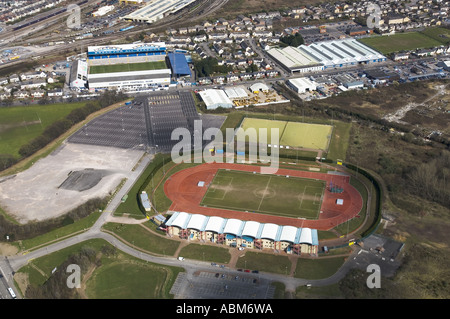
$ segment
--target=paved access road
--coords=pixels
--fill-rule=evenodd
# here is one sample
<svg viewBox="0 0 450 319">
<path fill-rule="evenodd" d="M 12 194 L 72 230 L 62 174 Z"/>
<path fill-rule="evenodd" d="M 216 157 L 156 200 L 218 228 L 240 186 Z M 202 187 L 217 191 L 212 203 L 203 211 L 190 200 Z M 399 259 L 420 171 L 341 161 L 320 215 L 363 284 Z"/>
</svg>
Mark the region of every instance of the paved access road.
<svg viewBox="0 0 450 319">
<path fill-rule="evenodd" d="M 0 258 L 0 273 L 3 277 L 0 283 L 0 293 L 2 297 L 9 298 L 5 293 L 5 287 L 12 287 L 18 296 L 17 290 L 14 286 L 13 276 L 15 272 L 28 263 L 30 260 L 44 256 L 81 242 L 98 238 L 103 239 L 121 251 L 142 260 L 164 265 L 181 267 L 185 269 L 187 280 L 183 280 L 177 288 L 178 297 L 186 296 L 190 289 L 193 282 L 202 282 L 207 285 L 208 280 L 197 275 L 203 273 L 219 272 L 216 267 L 207 262 L 188 260 L 179 260 L 173 257 L 157 257 L 144 253 L 125 244 L 115 237 L 101 231 L 101 226 L 112 217 L 112 213 L 120 203 L 120 199 L 126 194 L 145 169 L 152 159 L 152 155 L 146 155 L 142 159 L 125 184 L 111 201 L 103 213 L 97 221 L 88 231 L 25 254 Z M 247 285 L 253 285 L 252 279 L 257 278 L 261 285 L 259 289 L 247 290 L 259 298 L 270 297 L 270 291 L 266 291 L 270 286 L 270 282 L 280 282 L 284 284 L 287 291 L 294 292 L 298 286 L 309 284 L 316 286 L 326 286 L 340 281 L 350 269 L 356 267 L 357 249 L 347 261 L 335 274 L 328 278 L 319 280 L 310 280 L 270 273 L 244 274 L 248 276 Z M 237 281 L 224 284 L 217 298 L 239 298 L 236 294 L 232 297 L 228 290 L 234 288 L 238 290 Z M 219 269 L 221 273 L 232 279 L 236 276 L 242 276 L 243 273 L 234 269 L 224 268 Z M 208 290 L 194 290 L 199 298 L 201 293 L 208 293 L 207 297 L 211 298 L 215 288 Z M 218 278 L 209 278 L 213 283 Z"/>
</svg>

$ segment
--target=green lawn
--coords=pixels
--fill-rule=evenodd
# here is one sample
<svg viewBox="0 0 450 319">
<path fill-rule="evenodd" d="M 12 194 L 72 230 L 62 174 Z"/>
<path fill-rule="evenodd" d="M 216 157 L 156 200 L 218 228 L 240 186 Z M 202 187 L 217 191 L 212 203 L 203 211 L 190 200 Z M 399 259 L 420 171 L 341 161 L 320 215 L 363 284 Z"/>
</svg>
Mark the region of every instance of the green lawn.
<svg viewBox="0 0 450 319">
<path fill-rule="evenodd" d="M 212 246 L 208 245 L 203 245 L 190 243 L 189 245 L 182 248 L 179 255 L 185 258 L 209 262 L 226 263 L 230 261 L 231 257 L 228 248 Z"/>
<path fill-rule="evenodd" d="M 239 268 L 247 269 L 280 274 L 285 275 L 290 273 L 291 268 L 292 264 L 288 257 L 288 256 L 277 255 L 247 251 L 246 251 L 245 255 L 239 258 L 236 264 L 236 267 Z"/>
<path fill-rule="evenodd" d="M 175 252 L 180 244 L 180 242 L 167 238 L 163 236 L 159 236 L 147 230 L 140 225 L 136 225 L 113 223 L 108 223 L 103 226 L 104 230 L 108 230 L 116 234 L 132 245 L 140 248 L 148 252 L 168 256 L 172 256 Z M 149 220 L 147 223 L 151 223 Z"/>
<path fill-rule="evenodd" d="M 421 33 L 435 40 L 440 42 L 445 45 L 450 43 L 450 29 L 443 28 L 439 27 L 434 27 L 430 28 L 426 28 L 423 32 L 422 30 Z"/>
<path fill-rule="evenodd" d="M 92 213 L 88 216 L 66 226 L 60 227 L 42 235 L 29 239 L 23 240 L 21 243 L 21 250 L 30 250 L 35 247 L 40 246 L 53 241 L 57 240 L 75 233 L 81 231 L 83 231 L 91 227 L 95 223 L 102 213 L 99 211 L 97 211 Z"/>
<path fill-rule="evenodd" d="M 165 267 L 152 264 L 147 264 L 144 262 L 132 262 L 128 260 L 122 261 L 116 260 L 97 269 L 87 283 L 87 294 L 90 299 L 154 299 L 169 298 L 166 294 L 166 286 L 171 277 L 175 275 Z"/>
<path fill-rule="evenodd" d="M 388 54 L 400 51 L 407 50 L 412 50 L 440 46 L 442 43 L 422 33 L 418 32 L 406 32 L 387 36 L 374 36 L 366 38 L 360 39 L 361 42 L 367 45 L 384 54 Z"/>
<path fill-rule="evenodd" d="M 287 146 L 306 148 L 327 150 L 328 146 L 331 136 L 332 130 L 332 126 L 326 125 L 305 123 L 293 122 L 288 122 L 286 126 L 285 131 L 280 142 L 281 145 L 289 145 Z"/>
<path fill-rule="evenodd" d="M 0 154 L 8 154 L 17 158 L 20 157 L 18 152 L 21 146 L 26 144 L 38 136 L 50 125 L 56 121 L 64 118 L 73 110 L 85 106 L 85 102 L 79 102 L 77 103 L 62 103 L 46 105 L 19 106 L 15 107 L 6 107 L 0 108 Z"/>
<path fill-rule="evenodd" d="M 125 64 L 101 65 L 91 66 L 89 72 L 91 74 L 109 73 L 118 72 L 142 71 L 147 70 L 152 70 L 165 69 L 168 67 L 164 61 L 156 61 L 154 62 L 131 63 Z"/>
<path fill-rule="evenodd" d="M 345 161 L 348 147 L 349 139 L 350 135 L 351 123 L 335 121 L 329 149 L 326 157 L 331 160 L 335 161 L 339 159 Z"/>
<path fill-rule="evenodd" d="M 91 299 L 168 299 L 174 297 L 168 294 L 179 272 L 183 270 L 182 268 L 165 266 L 146 262 L 130 256 L 117 250 L 117 255 L 102 256 L 101 260 L 101 264 L 97 265 L 91 277 L 87 280 L 86 287 L 86 294 Z M 101 239 L 95 239 L 82 242 L 45 256 L 32 260 L 25 266 L 21 268 L 18 272 L 28 274 L 28 279 L 30 284 L 36 286 L 42 285 L 51 275 L 53 269 L 60 266 L 68 257 L 86 247 L 92 248 L 99 253 L 102 246 L 106 245 L 111 246 L 109 243 Z"/>
<path fill-rule="evenodd" d="M 342 266 L 345 261 L 345 257 L 334 257 L 332 258 L 306 259 L 298 259 L 294 276 L 297 278 L 310 279 L 322 279 L 327 278 L 336 273 L 338 269 Z"/>
<path fill-rule="evenodd" d="M 251 118 L 245 118 L 241 126 L 243 130 L 254 128 L 258 134 L 260 129 L 265 128 L 267 129 L 267 144 L 272 144 L 300 148 L 318 149 L 327 150 L 332 132 L 332 126 L 328 125 L 296 122 Z M 274 129 L 278 129 L 279 141 L 272 141 L 271 130 Z"/>
<path fill-rule="evenodd" d="M 324 182 L 315 180 L 283 176 L 254 174 L 250 172 L 236 171 L 218 170 L 202 201 L 201 205 L 211 207 L 222 208 L 234 210 L 245 211 L 296 218 L 301 217 L 309 219 L 317 219 L 319 214 L 322 194 L 325 186 Z"/>
</svg>

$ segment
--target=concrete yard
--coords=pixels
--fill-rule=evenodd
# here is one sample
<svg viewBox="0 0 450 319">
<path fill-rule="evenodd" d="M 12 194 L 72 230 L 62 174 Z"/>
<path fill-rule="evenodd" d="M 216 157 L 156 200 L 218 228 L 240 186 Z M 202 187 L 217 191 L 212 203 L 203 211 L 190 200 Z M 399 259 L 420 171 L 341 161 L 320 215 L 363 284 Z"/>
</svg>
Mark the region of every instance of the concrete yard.
<svg viewBox="0 0 450 319">
<path fill-rule="evenodd" d="M 144 151 L 89 145 L 66 143 L 45 158 L 41 159 L 30 168 L 14 176 L 0 179 L 0 207 L 20 223 L 26 223 L 34 220 L 39 221 L 60 216 L 84 203 L 88 200 L 97 197 L 105 197 L 117 187 L 123 178 L 127 177 L 144 153 Z"/>
</svg>

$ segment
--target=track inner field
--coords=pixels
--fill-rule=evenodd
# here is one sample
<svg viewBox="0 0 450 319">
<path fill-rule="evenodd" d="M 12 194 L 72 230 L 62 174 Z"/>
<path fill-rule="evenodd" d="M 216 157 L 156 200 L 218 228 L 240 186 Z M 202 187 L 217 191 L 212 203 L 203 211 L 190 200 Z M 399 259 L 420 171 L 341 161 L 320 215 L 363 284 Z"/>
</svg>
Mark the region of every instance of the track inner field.
<svg viewBox="0 0 450 319">
<path fill-rule="evenodd" d="M 201 206 L 260 213 L 274 215 L 296 218 L 316 219 L 319 217 L 321 198 L 325 185 L 325 181 L 293 177 L 255 174 L 251 172 L 239 171 L 230 171 L 219 169 L 215 175 L 214 178 L 201 202 Z"/>
<path fill-rule="evenodd" d="M 358 191 L 349 183 L 349 176 L 345 176 L 314 172 L 292 170 L 280 168 L 273 177 L 278 175 L 321 180 L 328 186 L 330 182 L 344 188 L 344 192 L 340 194 L 331 193 L 326 188 L 324 191 L 318 219 L 309 219 L 270 215 L 256 212 L 245 212 L 234 209 L 227 209 L 201 206 L 202 201 L 219 169 L 226 169 L 253 173 L 253 171 L 259 172 L 260 167 L 241 164 L 216 163 L 200 165 L 180 171 L 172 175 L 164 184 L 164 191 L 166 195 L 172 202 L 170 210 L 175 211 L 182 211 L 194 214 L 202 214 L 208 216 L 217 216 L 230 219 L 251 220 L 263 223 L 272 223 L 282 225 L 290 225 L 296 227 L 307 227 L 322 230 L 328 230 L 359 214 L 363 206 L 362 198 Z M 336 205 L 336 199 L 344 199 L 344 205 Z M 197 186 L 199 181 L 203 181 L 206 185 L 202 187 Z M 227 184 L 220 186 L 227 188 Z"/>
</svg>

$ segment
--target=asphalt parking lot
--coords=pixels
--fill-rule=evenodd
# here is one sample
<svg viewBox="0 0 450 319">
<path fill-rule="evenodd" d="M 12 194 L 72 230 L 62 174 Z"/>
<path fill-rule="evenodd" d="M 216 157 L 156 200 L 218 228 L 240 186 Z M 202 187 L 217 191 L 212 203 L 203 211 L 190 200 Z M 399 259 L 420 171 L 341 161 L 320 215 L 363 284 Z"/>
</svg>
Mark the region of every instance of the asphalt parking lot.
<svg viewBox="0 0 450 319">
<path fill-rule="evenodd" d="M 180 273 L 171 289 L 171 293 L 174 294 L 176 299 L 272 299 L 274 295 L 275 290 L 274 286 L 271 286 L 269 281 L 262 279 L 256 274 L 238 273 L 235 271 L 229 271 L 217 268 L 217 271 L 204 271 L 198 272 L 191 276 L 185 273 Z"/>
<path fill-rule="evenodd" d="M 400 262 L 398 256 L 403 247 L 403 243 L 395 241 L 392 239 L 378 235 L 372 235 L 363 241 L 362 249 L 358 253 L 353 259 L 348 261 L 356 268 L 366 270 L 368 265 L 373 264 L 380 266 L 380 271 L 382 276 L 387 277 L 393 276 L 400 265 Z"/>
<path fill-rule="evenodd" d="M 129 149 L 144 149 L 148 142 L 146 134 L 146 123 L 144 115 L 144 107 L 141 105 L 132 105 L 128 106 L 124 106 L 109 112 L 93 120 L 70 137 L 67 142 L 73 143 L 113 147 Z"/>
</svg>

